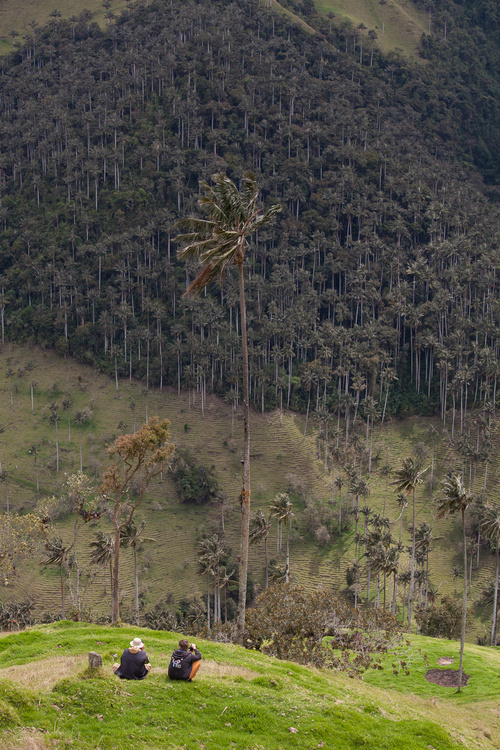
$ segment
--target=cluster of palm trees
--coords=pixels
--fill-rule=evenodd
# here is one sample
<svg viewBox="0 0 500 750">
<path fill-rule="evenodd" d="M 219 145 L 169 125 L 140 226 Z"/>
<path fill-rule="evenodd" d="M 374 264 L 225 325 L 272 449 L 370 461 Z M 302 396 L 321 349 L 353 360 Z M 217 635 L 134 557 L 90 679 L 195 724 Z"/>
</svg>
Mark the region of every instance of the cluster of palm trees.
<svg viewBox="0 0 500 750">
<path fill-rule="evenodd" d="M 207 576 L 207 625 L 209 629 L 222 621 L 222 611 L 224 611 L 224 622 L 228 623 L 228 588 L 236 573 L 236 568 L 231 564 L 230 559 L 231 550 L 227 545 L 224 534 L 216 533 L 202 537 L 197 546 L 198 562 L 198 574 Z M 210 584 L 213 579 L 213 619 L 212 617 Z M 224 592 L 224 604 L 222 609 L 222 592 Z"/>
<path fill-rule="evenodd" d="M 80 617 L 84 609 L 85 597 L 76 592 L 72 584 L 71 573 L 75 568 L 75 562 L 76 558 L 74 541 L 69 544 L 64 542 L 60 536 L 54 535 L 48 535 L 44 543 L 45 554 L 42 559 L 42 565 L 53 565 L 59 567 L 61 598 L 61 615 L 64 620 L 66 616 L 66 607 L 65 586 L 69 589 L 72 607 Z M 157 540 L 143 536 L 146 523 L 143 519 L 137 528 L 133 521 L 126 525 L 122 531 L 120 545 L 124 548 L 129 548 L 133 550 L 134 570 L 134 621 L 136 625 L 140 625 L 139 572 L 137 553 L 144 545 Z M 104 596 L 107 592 L 107 576 L 109 571 L 110 593 L 112 589 L 115 539 L 113 534 L 98 529 L 93 541 L 88 544 L 91 550 L 89 559 L 91 565 L 104 569 Z M 89 580 L 93 582 L 94 577 L 90 575 Z M 110 597 L 110 613 L 112 604 Z"/>
<path fill-rule="evenodd" d="M 348 425 L 362 412 L 371 441 L 374 422 L 392 412 L 437 407 L 453 432 L 462 427 L 472 404 L 484 403 L 494 408 L 498 380 L 496 282 L 489 269 L 496 265 L 495 215 L 484 198 L 455 166 L 435 157 L 440 150 L 404 113 L 412 103 L 393 96 L 402 61 L 392 60 L 391 77 L 385 69 L 367 74 L 349 54 L 341 57 L 307 39 L 297 40 L 295 30 L 260 8 L 250 15 L 247 4 L 220 9 L 188 1 L 175 8 L 160 4 L 111 26 L 104 37 L 89 34 L 84 25 L 54 20 L 49 30 L 36 29 L 1 81 L 2 186 L 11 201 L 0 213 L 6 262 L 0 282 L 1 340 L 32 336 L 107 369 L 116 378 L 141 376 L 147 386 L 166 384 L 206 391 L 229 392 L 239 401 L 241 314 L 239 308 L 239 274 L 228 273 L 224 288 L 192 301 L 180 298 L 197 271 L 194 261 L 182 269 L 171 249 L 175 220 L 194 212 L 201 182 L 226 169 L 236 176 L 255 168 L 264 205 L 282 202 L 284 218 L 274 227 L 262 227 L 247 249 L 244 265 L 251 334 L 249 345 L 249 398 L 257 407 L 321 405 L 324 394 Z M 50 92 L 51 109 L 45 109 L 43 92 Z M 54 44 L 62 51 L 57 63 L 53 57 Z"/>
<path fill-rule="evenodd" d="M 283 581 L 287 583 L 290 581 L 290 535 L 292 520 L 294 516 L 292 503 L 288 493 L 278 493 L 269 506 L 269 513 L 267 517 L 261 508 L 251 516 L 249 537 L 251 545 L 264 543 L 265 569 L 265 590 L 269 587 L 270 579 L 273 583 Z M 270 577 L 270 570 L 268 550 L 268 536 L 271 530 L 273 517 L 277 520 L 276 541 L 276 552 L 277 556 L 283 555 L 283 528 L 285 529 L 286 539 L 285 566 L 283 571 L 277 564 L 273 568 L 273 575 Z"/>
</svg>

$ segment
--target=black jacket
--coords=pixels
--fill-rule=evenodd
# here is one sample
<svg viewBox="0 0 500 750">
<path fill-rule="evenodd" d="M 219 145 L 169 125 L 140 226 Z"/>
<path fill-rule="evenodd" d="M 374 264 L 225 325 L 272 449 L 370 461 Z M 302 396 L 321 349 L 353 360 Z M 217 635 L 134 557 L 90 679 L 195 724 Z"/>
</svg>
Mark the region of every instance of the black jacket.
<svg viewBox="0 0 500 750">
<path fill-rule="evenodd" d="M 181 649 L 177 649 L 172 654 L 168 670 L 168 675 L 170 679 L 189 680 L 193 662 L 199 661 L 202 657 L 200 652 L 197 648 L 193 651 L 185 651 Z"/>
<path fill-rule="evenodd" d="M 145 664 L 149 662 L 146 652 L 141 650 L 136 653 L 131 653 L 129 649 L 126 649 L 123 653 L 121 657 L 120 667 L 116 670 L 115 674 L 122 679 L 133 679 L 137 680 L 145 678 L 148 673 Z"/>
</svg>

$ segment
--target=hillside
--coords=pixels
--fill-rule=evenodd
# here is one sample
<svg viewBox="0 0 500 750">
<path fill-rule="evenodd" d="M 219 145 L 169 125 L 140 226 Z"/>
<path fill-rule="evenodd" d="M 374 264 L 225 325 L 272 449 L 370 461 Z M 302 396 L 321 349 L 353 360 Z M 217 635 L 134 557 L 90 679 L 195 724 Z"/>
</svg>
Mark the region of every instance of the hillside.
<svg viewBox="0 0 500 750">
<path fill-rule="evenodd" d="M 236 555 L 239 548 L 239 508 L 237 499 L 241 488 L 241 424 L 239 411 L 211 396 L 202 408 L 200 394 L 153 389 L 146 393 L 140 383 L 126 379 L 116 381 L 44 349 L 11 347 L 3 351 L 0 375 L 0 446 L 3 476 L 0 486 L 1 508 L 31 510 L 37 501 L 36 476 L 38 468 L 39 497 L 65 493 L 65 476 L 80 469 L 80 438 L 74 415 L 92 404 L 93 418 L 81 428 L 83 469 L 96 482 L 106 466 L 105 445 L 122 432 L 132 432 L 149 414 L 171 419 L 171 436 L 178 448 L 189 448 L 202 464 L 215 467 L 216 476 L 227 497 L 225 512 L 226 537 Z M 342 501 L 345 516 L 346 472 L 339 462 L 332 477 L 330 458 L 325 474 L 323 456 L 318 461 L 318 425 L 311 419 L 304 438 L 304 417 L 291 412 L 263 414 L 252 413 L 252 509 L 262 508 L 266 514 L 275 494 L 290 489 L 295 517 L 291 548 L 292 578 L 308 589 L 331 585 L 338 591 L 346 587 L 346 568 L 353 563 L 355 548 L 353 521 L 349 517 L 350 531 L 338 537 L 339 490 L 335 488 L 332 508 L 332 478 L 344 478 Z M 140 582 L 144 609 L 171 595 L 177 604 L 186 590 L 204 596 L 206 580 L 197 574 L 196 542 L 200 531 L 220 530 L 221 506 L 180 505 L 175 484 L 165 476 L 148 493 L 137 517 L 146 519 L 145 535 L 156 540 L 139 548 Z M 374 467 L 369 479 L 370 492 L 368 500 L 372 515 L 388 515 L 392 522 L 391 533 L 398 538 L 400 513 L 394 490 L 382 468 L 387 464 L 396 470 L 402 458 L 429 441 L 430 428 L 440 423 L 414 418 L 378 426 L 374 438 Z M 453 593 L 456 583 L 451 570 L 460 565 L 459 530 L 455 520 L 435 520 L 434 505 L 439 479 L 457 460 L 446 433 L 436 435 L 433 480 L 434 498 L 430 493 L 430 477 L 417 499 L 417 524 L 426 521 L 431 525 L 433 538 L 429 559 L 432 588 L 440 593 Z M 1 601 L 35 600 L 37 615 L 60 612 L 59 570 L 38 565 L 44 554 L 42 549 L 38 555 L 26 558 L 17 576 L 1 592 Z M 86 607 L 90 617 L 108 616 L 109 594 L 105 595 L 105 569 L 89 565 L 90 543 L 107 524 L 105 519 L 84 525 L 80 533 L 79 554 Z M 330 519 L 331 541 L 320 547 L 308 525 L 306 507 L 316 501 Z M 479 555 L 479 568 L 473 567 L 471 598 L 476 599 L 493 574 L 494 558 L 483 543 Z M 121 580 L 124 617 L 131 616 L 133 601 L 133 563 L 131 551 L 123 551 Z M 500 504 L 500 465 L 494 460 L 487 469 L 487 498 Z M 251 546 L 251 568 L 258 590 L 263 586 L 263 546 Z M 479 611 L 469 625 L 469 641 L 488 629 L 488 613 Z M 73 532 L 73 517 L 68 513 L 55 521 L 56 531 L 69 541 Z M 60 463 L 56 473 L 55 426 L 48 421 L 53 403 L 59 406 L 58 436 Z M 500 445 L 500 426 L 495 421 L 491 433 L 495 453 Z M 273 522 L 269 540 L 270 556 L 276 556 L 276 526 Z M 484 481 L 484 470 L 478 468 L 476 481 L 478 492 Z M 69 392 L 72 406 L 63 411 L 60 403 Z M 408 540 L 408 510 L 403 528 L 403 540 Z M 16 372 L 7 379 L 6 370 L 15 362 Z M 31 380 L 36 382 L 31 410 Z M 363 570 L 361 588 L 366 587 L 366 570 Z M 37 467 L 33 447 L 37 446 Z M 10 389 L 13 394 L 11 418 Z"/>
<path fill-rule="evenodd" d="M 412 2 L 406 0 L 388 3 L 386 9 L 382 9 L 375 0 L 359 0 L 348 2 L 344 0 L 318 0 L 315 4 L 321 13 L 333 13 L 340 18 L 348 19 L 356 26 L 362 23 L 369 29 L 378 30 L 378 43 L 385 51 L 397 47 L 408 53 L 415 52 L 422 33 L 427 30 L 425 19 Z M 14 0 L 3 0 L 0 10 L 0 54 L 10 51 L 15 40 L 19 41 L 18 37 L 28 36 L 34 25 L 45 25 L 52 18 L 60 17 L 66 19 L 77 18 L 83 10 L 88 11 L 92 21 L 103 27 L 108 23 L 126 7 L 126 0 L 112 0 L 106 5 L 100 0 L 70 0 L 64 3 L 57 0 L 44 0 L 25 2 L 21 6 Z M 299 23 L 305 23 L 296 13 L 292 3 L 282 2 L 284 12 L 297 17 Z M 279 9 L 277 0 L 272 4 Z"/>
<path fill-rule="evenodd" d="M 461 694 L 429 684 L 423 676 L 442 654 L 456 656 L 456 643 L 415 638 L 411 648 L 411 676 L 393 676 L 391 670 L 366 674 L 364 682 L 274 659 L 237 647 L 198 641 L 204 659 L 199 675 L 192 684 L 165 682 L 168 659 L 177 642 L 178 634 L 140 631 L 154 667 L 145 682 L 119 682 L 109 671 L 115 657 L 137 633 L 130 628 L 112 629 L 91 625 L 59 623 L 14 634 L 3 634 L 0 643 L 2 658 L 0 681 L 2 750 L 47 750 L 51 747 L 111 750 L 125 750 L 133 739 L 135 746 L 158 750 L 186 750 L 238 748 L 236 750 L 333 747 L 337 750 L 353 750 L 361 746 L 370 750 L 426 750 L 430 747 L 442 750 L 494 750 L 500 741 L 500 729 L 495 704 L 498 697 L 498 654 L 491 649 L 471 647 L 464 664 L 471 681 Z M 89 650 L 101 652 L 104 662 L 104 679 L 83 679 Z M 425 649 L 428 664 L 420 655 Z"/>
</svg>

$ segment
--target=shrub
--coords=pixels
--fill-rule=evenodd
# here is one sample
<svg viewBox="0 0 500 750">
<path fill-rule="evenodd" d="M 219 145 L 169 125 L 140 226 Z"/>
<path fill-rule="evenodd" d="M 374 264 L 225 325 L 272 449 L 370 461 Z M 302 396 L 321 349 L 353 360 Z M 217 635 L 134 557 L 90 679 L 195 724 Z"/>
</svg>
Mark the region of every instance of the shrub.
<svg viewBox="0 0 500 750">
<path fill-rule="evenodd" d="M 146 626 L 153 630 L 166 630 L 173 631 L 177 629 L 178 625 L 178 620 L 175 607 L 171 602 L 165 601 L 160 601 L 152 608 L 145 612 L 144 617 Z"/>
<path fill-rule="evenodd" d="M 462 609 L 462 602 L 450 596 L 446 595 L 441 598 L 441 603 L 431 605 L 426 609 L 422 606 L 418 608 L 415 614 L 416 620 L 422 635 L 442 638 L 455 639 L 459 638 L 461 631 Z"/>
<path fill-rule="evenodd" d="M 27 599 L 22 603 L 13 602 L 6 604 L 0 604 L 0 630 L 17 630 L 35 624 L 36 621 L 32 611 L 35 604 Z"/>
<path fill-rule="evenodd" d="M 220 487 L 215 475 L 215 466 L 209 468 L 196 463 L 195 459 L 186 450 L 178 450 L 175 456 L 170 472 L 176 483 L 180 497 L 182 503 L 194 503 L 200 505 L 215 500 L 220 492 Z"/>
<path fill-rule="evenodd" d="M 302 587 L 289 584 L 279 584 L 271 587 L 257 598 L 255 607 L 248 611 L 246 620 L 247 630 L 247 645 L 281 659 L 286 659 L 319 667 L 328 667 L 357 676 L 369 667 L 380 668 L 380 656 L 391 651 L 397 653 L 403 648 L 404 640 L 396 619 L 380 610 L 363 611 L 354 609 L 325 590 L 306 592 Z"/>
</svg>

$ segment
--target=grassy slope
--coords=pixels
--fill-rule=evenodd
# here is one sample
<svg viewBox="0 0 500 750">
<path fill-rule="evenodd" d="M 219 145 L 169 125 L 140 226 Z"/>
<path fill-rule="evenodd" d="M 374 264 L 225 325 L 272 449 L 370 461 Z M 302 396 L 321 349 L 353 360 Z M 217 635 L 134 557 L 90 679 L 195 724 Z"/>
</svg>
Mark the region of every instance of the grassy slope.
<svg viewBox="0 0 500 750">
<path fill-rule="evenodd" d="M 0 483 L 0 509 L 5 510 L 8 493 L 11 507 L 30 509 L 36 500 L 34 457 L 28 451 L 35 442 L 39 448 L 39 481 L 42 496 L 62 491 L 65 474 L 79 470 L 79 438 L 76 426 L 71 424 L 71 443 L 66 419 L 78 410 L 93 404 L 93 420 L 82 429 L 83 469 L 90 475 L 100 475 L 106 463 L 105 444 L 120 432 L 118 425 L 123 421 L 127 432 L 144 421 L 146 413 L 146 397 L 141 384 L 120 380 L 118 392 L 113 379 L 43 349 L 10 347 L 0 355 L 0 459 L 9 479 Z M 145 534 L 158 540 L 140 550 L 141 584 L 150 603 L 170 592 L 178 599 L 188 589 L 203 594 L 206 582 L 197 576 L 195 547 L 197 530 L 219 522 L 220 508 L 186 507 L 178 503 L 173 486 L 165 478 L 152 487 L 137 517 L 147 519 Z M 234 551 L 238 552 L 239 518 L 237 499 L 241 485 L 241 421 L 237 413 L 233 431 L 230 408 L 214 397 L 208 400 L 203 417 L 199 398 L 189 404 L 187 395 L 151 390 L 147 399 L 149 416 L 154 414 L 171 419 L 171 434 L 175 444 L 189 447 L 203 463 L 215 466 L 218 478 L 228 497 L 227 535 Z M 322 462 L 316 459 L 316 427 L 310 419 L 307 438 L 303 437 L 304 421 L 300 415 L 287 414 L 280 425 L 279 413 L 263 415 L 252 415 L 252 504 L 265 510 L 276 493 L 285 490 L 290 480 L 303 486 L 305 497 L 315 496 L 331 503 L 331 474 L 324 475 Z M 291 551 L 291 566 L 294 579 L 308 588 L 345 585 L 345 570 L 354 555 L 353 532 L 321 549 L 305 531 L 303 516 L 304 501 L 295 495 L 296 526 Z M 456 521 L 434 521 L 433 502 L 427 487 L 418 496 L 417 523 L 426 520 L 433 525 L 435 539 L 430 559 L 431 579 L 441 594 L 454 591 L 451 569 L 460 566 L 459 528 Z M 1 599 L 33 597 L 42 609 L 59 610 L 58 571 L 54 568 L 42 569 L 29 558 L 21 568 L 21 575 L 2 590 Z M 411 419 L 401 423 L 388 423 L 375 436 L 375 453 L 379 453 L 378 468 L 388 461 L 395 469 L 403 456 L 410 454 L 417 441 L 428 441 L 429 420 Z M 88 576 L 83 577 L 87 606 L 102 614 L 108 611 L 108 596 L 104 597 L 104 570 L 89 569 L 88 544 L 94 537 L 98 526 L 83 526 L 80 536 L 79 553 L 81 568 L 93 576 L 93 586 Z M 48 421 L 47 406 L 54 400 L 61 406 L 65 392 L 70 391 L 72 404 L 59 423 L 60 473 L 55 472 L 55 431 Z M 123 551 L 121 582 L 125 616 L 133 600 L 132 553 Z M 371 475 L 369 505 L 376 513 L 383 510 L 386 482 L 376 471 Z M 473 570 L 472 596 L 477 596 L 493 570 L 493 557 L 482 551 L 480 571 Z M 499 464 L 495 461 L 488 469 L 488 497 L 500 502 Z M 437 478 L 447 469 L 450 458 L 448 445 L 442 438 L 437 443 Z M 258 583 L 262 583 L 263 547 L 255 546 L 251 548 L 251 565 Z M 59 532 L 70 540 L 73 520 L 68 516 L 57 521 Z M 389 485 L 386 513 L 395 520 L 398 514 L 393 490 Z M 37 381 L 33 414 L 31 410 L 29 379 Z M 276 545 L 275 526 L 268 542 L 271 556 Z M 495 444 L 500 447 L 500 429 L 496 424 L 492 434 Z M 4 376 L 9 365 L 16 373 L 11 382 Z M 13 384 L 13 421 L 10 414 L 10 388 Z M 482 487 L 483 469 L 479 467 L 477 485 Z M 25 368 L 29 361 L 35 363 L 31 375 Z M 393 525 L 392 534 L 397 537 L 400 524 Z M 476 632 L 482 632 L 480 621 L 476 622 Z M 404 527 L 411 520 L 407 510 Z"/>
<path fill-rule="evenodd" d="M 315 0 L 315 4 L 321 13 L 333 12 L 337 17 L 350 19 L 356 28 L 361 22 L 370 30 L 375 30 L 378 36 L 377 43 L 384 51 L 393 50 L 398 47 L 408 56 L 414 54 L 422 34 L 428 32 L 428 24 L 426 15 L 421 13 L 410 0 L 388 0 L 387 5 L 383 7 L 378 0 Z"/>
<path fill-rule="evenodd" d="M 389 672 L 369 673 L 364 682 L 275 660 L 237 647 L 203 642 L 198 643 L 205 659 L 199 676 L 193 684 L 167 682 L 165 675 L 169 657 L 179 634 L 140 631 L 154 667 L 146 682 L 120 683 L 110 672 L 111 663 L 138 631 L 129 628 L 115 629 L 83 624 L 59 623 L 1 637 L 0 704 L 0 750 L 45 750 L 50 747 L 110 750 L 125 750 L 133 739 L 135 748 L 185 750 L 265 750 L 327 748 L 346 750 L 362 747 L 373 750 L 456 750 L 460 748 L 492 750 L 500 745 L 500 726 L 493 700 L 498 694 L 499 654 L 488 648 L 471 648 L 471 659 L 466 656 L 465 669 L 471 676 L 470 686 L 461 693 L 427 684 L 422 674 L 427 669 L 417 649 L 425 648 L 430 667 L 441 654 L 455 655 L 457 644 L 428 639 L 416 639 L 411 676 L 395 677 Z M 86 665 L 86 653 L 94 649 L 104 656 L 104 679 L 83 680 L 80 672 Z"/>
<path fill-rule="evenodd" d="M 30 25 L 33 21 L 40 26 L 46 24 L 50 19 L 50 13 L 55 10 L 61 12 L 61 17 L 69 19 L 73 16 L 77 17 L 84 10 L 89 10 L 92 14 L 91 20 L 96 22 L 103 26 L 105 22 L 105 11 L 101 0 L 54 0 L 9 0 L 3 0 L 0 4 L 0 54 L 5 54 L 12 49 L 13 38 L 10 33 L 14 31 L 21 36 L 28 35 L 30 31 Z M 125 0 L 111 0 L 110 10 L 115 13 L 119 12 L 126 4 Z"/>
<path fill-rule="evenodd" d="M 414 54 L 421 34 L 428 29 L 426 16 L 417 10 L 409 0 L 389 0 L 384 11 L 385 22 L 383 25 L 382 7 L 378 0 L 314 0 L 320 13 L 332 12 L 340 18 L 348 18 L 356 26 L 362 22 L 369 29 L 376 30 L 378 37 L 377 44 L 386 51 L 398 47 L 409 56 Z M 20 4 L 18 0 L 3 0 L 0 4 L 0 54 L 5 54 L 12 49 L 13 40 L 11 30 L 22 36 L 30 33 L 30 24 L 33 20 L 39 25 L 49 22 L 51 10 L 59 10 L 64 18 L 76 17 L 84 8 L 92 12 L 92 20 L 103 26 L 105 22 L 104 9 L 100 0 L 26 0 Z M 306 22 L 280 6 L 278 0 L 263 0 L 265 4 L 296 20 L 304 29 L 311 30 Z M 125 0 L 112 0 L 111 10 L 117 14 L 126 4 Z"/>
</svg>

